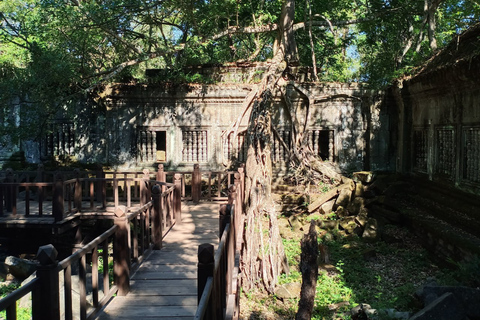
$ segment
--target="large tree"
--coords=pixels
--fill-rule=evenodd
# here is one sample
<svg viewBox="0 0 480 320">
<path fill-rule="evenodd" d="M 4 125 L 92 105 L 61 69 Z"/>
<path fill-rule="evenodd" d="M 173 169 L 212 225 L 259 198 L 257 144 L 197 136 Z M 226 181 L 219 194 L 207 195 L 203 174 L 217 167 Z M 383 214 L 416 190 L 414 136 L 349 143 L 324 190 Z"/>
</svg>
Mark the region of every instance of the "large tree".
<svg viewBox="0 0 480 320">
<path fill-rule="evenodd" d="M 265 61 L 269 69 L 244 101 L 245 114 L 250 114 L 248 133 L 246 246 L 242 261 L 245 289 L 261 284 L 270 293 L 274 289 L 278 275 L 286 267 L 276 219 L 277 215 L 270 197 L 272 176 L 270 143 L 276 130 L 271 118 L 274 97 L 281 97 L 280 106 L 290 115 L 293 137 L 288 147 L 292 164 L 306 172 L 332 176 L 336 174 L 328 165 L 316 159 L 305 145 L 305 135 L 292 108 L 287 86 L 293 87 L 308 104 L 312 103 L 307 91 L 295 82 L 295 67 L 300 65 L 313 67 L 312 80 L 345 81 L 370 81 L 377 84 L 386 84 L 399 72 L 407 70 L 449 40 L 450 36 L 476 22 L 480 16 L 479 5 L 472 1 L 436 0 L 334 0 L 330 1 L 260 0 L 165 0 L 161 1 L 139 0 L 110 0 L 104 1 L 82 0 L 2 0 L 0 4 L 0 113 L 4 120 L 0 128 L 0 134 L 27 133 L 34 138 L 42 134 L 43 127 L 37 121 L 47 122 L 61 112 L 66 114 L 79 98 L 100 99 L 102 86 L 112 81 L 144 81 L 143 72 L 146 68 L 169 68 L 174 80 L 190 80 L 183 70 L 186 65 L 246 61 Z M 37 115 L 32 116 L 8 117 L 14 104 L 30 106 L 19 110 Z M 230 127 L 233 134 L 237 132 L 240 119 Z"/>
</svg>

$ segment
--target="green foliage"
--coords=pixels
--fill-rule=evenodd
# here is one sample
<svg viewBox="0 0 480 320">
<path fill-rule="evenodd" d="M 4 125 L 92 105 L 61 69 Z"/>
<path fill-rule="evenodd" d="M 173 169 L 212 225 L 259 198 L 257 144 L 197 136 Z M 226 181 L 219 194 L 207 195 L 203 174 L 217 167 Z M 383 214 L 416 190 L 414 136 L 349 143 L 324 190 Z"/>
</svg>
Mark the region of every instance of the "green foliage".
<svg viewBox="0 0 480 320">
<path fill-rule="evenodd" d="M 104 249 L 98 249 L 98 255 L 99 253 L 98 260 L 98 270 L 99 274 L 103 274 L 104 270 L 103 255 L 102 256 L 103 250 Z M 110 284 L 113 284 L 114 282 L 114 278 L 113 267 L 114 263 L 113 259 L 109 259 L 108 263 L 108 267 L 109 279 Z"/>
<path fill-rule="evenodd" d="M 435 278 L 440 285 L 476 285 L 469 280 L 479 279 L 480 257 L 474 256 L 467 262 L 455 263 L 459 268 L 455 270 L 441 268 L 430 261 L 428 254 L 424 249 L 413 241 L 409 240 L 411 236 L 407 230 L 392 226 L 385 226 L 386 230 L 400 233 L 405 242 L 399 243 L 388 243 L 381 241 L 374 243 L 367 243 L 358 238 L 345 237 L 338 233 L 331 237 L 318 240 L 328 247 L 330 262 L 334 267 L 330 266 L 329 271 L 320 270 L 317 281 L 313 320 L 327 319 L 351 319 L 350 309 L 360 303 L 367 303 L 377 310 L 391 309 L 414 312 L 418 310 L 418 305 L 413 296 L 414 291 L 426 282 L 428 278 Z M 258 292 L 244 293 L 250 306 L 263 306 L 263 311 L 255 311 L 259 314 L 273 313 L 280 319 L 293 319 L 298 307 L 298 299 L 290 299 L 280 302 L 273 296 L 258 295 Z M 299 268 L 301 251 L 299 239 L 282 239 L 290 268 L 290 273 L 281 275 L 279 279 L 279 285 L 296 282 L 301 284 L 302 276 Z M 379 314 L 378 320 L 390 319 L 385 315 Z"/>
<path fill-rule="evenodd" d="M 480 286 L 480 256 L 475 255 L 466 260 L 458 262 L 454 261 L 449 261 L 458 268 L 455 274 L 455 279 L 460 282 L 464 284 L 472 287 L 476 287 Z"/>
<path fill-rule="evenodd" d="M 2 298 L 9 294 L 10 293 L 18 288 L 19 288 L 20 285 L 17 283 L 10 283 L 12 284 L 5 285 L 1 285 L 0 288 L 0 298 Z"/>
<path fill-rule="evenodd" d="M 16 283 L 11 283 L 13 284 L 5 285 L 1 285 L 0 288 L 0 298 L 4 297 L 15 290 L 19 288 L 20 284 Z M 17 319 L 20 320 L 30 320 L 31 318 L 31 309 L 27 308 L 18 308 L 18 305 L 17 308 Z M 0 319 L 6 319 L 6 312 L 4 311 L 0 311 Z"/>
<path fill-rule="evenodd" d="M 0 4 L 0 99 L 0 116 L 3 122 L 0 126 L 1 144 L 14 144 L 25 138 L 37 139 L 45 134 L 46 123 L 51 119 L 72 117 L 74 108 L 87 97 L 97 97 L 96 89 L 111 82 L 146 82 L 145 69 L 166 68 L 168 76 L 160 80 L 177 83 L 190 82 L 210 83 L 211 79 L 199 74 L 182 71 L 188 66 L 202 64 L 213 65 L 245 60 L 266 61 L 272 58 L 279 34 L 276 30 L 253 32 L 255 28 L 279 23 L 284 1 L 178 1 L 169 0 L 156 2 L 137 0 L 79 1 L 62 2 L 51 0 L 2 0 Z M 308 0 L 295 2 L 295 23 L 304 23 L 295 33 L 301 66 L 312 66 L 314 51 L 319 79 L 323 81 L 367 81 L 374 86 L 385 86 L 394 78 L 409 72 L 433 53 L 428 41 L 423 2 L 414 0 L 376 1 L 370 0 L 362 2 L 339 0 L 325 2 Z M 437 42 L 441 48 L 455 35 L 477 21 L 480 16 L 480 6 L 477 2 L 446 0 L 435 10 Z M 312 20 L 311 39 L 308 25 Z M 226 33 L 234 28 L 238 32 Z"/>
<path fill-rule="evenodd" d="M 282 240 L 284 247 L 285 252 L 289 265 L 298 265 L 300 257 L 301 252 L 300 243 L 298 240 L 294 239 L 287 239 L 283 238 Z"/>
</svg>

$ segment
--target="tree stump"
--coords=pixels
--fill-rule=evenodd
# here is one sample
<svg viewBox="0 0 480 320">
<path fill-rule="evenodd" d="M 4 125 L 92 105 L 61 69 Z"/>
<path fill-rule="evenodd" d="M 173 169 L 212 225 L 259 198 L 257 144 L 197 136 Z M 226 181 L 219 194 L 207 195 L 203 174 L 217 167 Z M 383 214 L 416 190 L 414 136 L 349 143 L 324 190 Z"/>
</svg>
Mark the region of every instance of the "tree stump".
<svg viewBox="0 0 480 320">
<path fill-rule="evenodd" d="M 313 309 L 316 290 L 316 286 L 318 275 L 318 261 L 317 263 L 318 253 L 317 234 L 315 228 L 315 221 L 312 220 L 310 226 L 309 232 L 305 234 L 301 242 L 301 259 L 300 268 L 302 275 L 302 284 L 298 310 L 296 316 L 296 320 L 307 320 L 311 319 Z"/>
</svg>

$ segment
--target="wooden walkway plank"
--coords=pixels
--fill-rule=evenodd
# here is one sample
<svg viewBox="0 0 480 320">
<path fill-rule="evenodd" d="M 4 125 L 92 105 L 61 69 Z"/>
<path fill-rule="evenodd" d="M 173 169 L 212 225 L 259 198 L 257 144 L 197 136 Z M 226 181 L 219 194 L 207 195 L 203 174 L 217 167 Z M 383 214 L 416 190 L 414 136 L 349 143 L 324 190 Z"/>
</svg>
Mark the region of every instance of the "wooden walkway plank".
<svg viewBox="0 0 480 320">
<path fill-rule="evenodd" d="M 218 235 L 218 221 L 219 203 L 182 204 L 182 223 L 174 226 L 165 236 L 162 249 L 154 251 L 141 265 L 131 280 L 131 289 L 127 296 L 113 298 L 96 319 L 100 320 L 121 319 L 134 319 L 140 317 L 147 319 L 193 319 L 197 306 L 197 257 L 198 245 L 205 243 L 210 243 L 217 247 L 219 242 Z"/>
</svg>

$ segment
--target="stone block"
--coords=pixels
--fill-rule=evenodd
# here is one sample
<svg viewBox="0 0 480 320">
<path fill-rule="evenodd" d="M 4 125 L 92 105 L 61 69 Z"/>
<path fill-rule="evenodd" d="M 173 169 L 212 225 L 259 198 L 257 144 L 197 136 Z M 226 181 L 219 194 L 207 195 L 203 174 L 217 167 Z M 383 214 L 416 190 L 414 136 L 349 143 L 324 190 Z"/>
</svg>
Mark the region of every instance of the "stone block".
<svg viewBox="0 0 480 320">
<path fill-rule="evenodd" d="M 26 260 L 12 256 L 8 256 L 5 260 L 5 265 L 7 268 L 9 273 L 15 277 L 15 278 L 23 280 L 27 278 L 36 271 L 37 263 L 27 260 Z"/>
<path fill-rule="evenodd" d="M 346 218 L 342 218 L 339 222 L 339 226 L 346 231 L 347 234 L 353 234 L 357 226 L 357 225 L 355 222 L 355 217 L 344 217 Z"/>
<path fill-rule="evenodd" d="M 278 287 L 275 291 L 275 294 L 278 298 L 283 299 L 289 299 L 296 298 L 300 297 L 301 287 L 301 283 L 293 282 L 295 283 L 287 283 Z"/>
<path fill-rule="evenodd" d="M 376 219 L 371 218 L 367 220 L 364 231 L 362 235 L 362 238 L 367 241 L 373 241 L 377 240 L 378 236 L 378 224 Z"/>
<path fill-rule="evenodd" d="M 467 316 L 462 306 L 452 293 L 446 293 L 436 299 L 424 308 L 411 317 L 410 320 L 466 320 Z"/>
<path fill-rule="evenodd" d="M 334 209 L 335 208 L 337 208 L 341 206 L 345 208 L 348 206 L 351 200 L 352 196 L 352 190 L 348 189 L 350 188 L 345 188 L 340 191 L 340 192 L 335 203 Z"/>
<path fill-rule="evenodd" d="M 430 304 L 439 297 L 447 293 L 452 293 L 462 306 L 464 311 L 466 315 L 472 319 L 480 319 L 480 308 L 477 306 L 480 306 L 480 289 L 461 286 L 444 286 L 430 285 L 426 285 L 416 293 L 419 298 L 423 300 L 426 306 Z"/>
<path fill-rule="evenodd" d="M 335 205 L 335 200 L 331 200 L 326 202 L 320 207 L 320 213 L 323 214 L 328 214 L 332 212 L 333 211 L 334 203 Z"/>
<path fill-rule="evenodd" d="M 341 217 L 345 217 L 348 216 L 348 212 L 343 206 L 339 206 L 336 210 L 335 212 L 337 216 L 341 218 Z"/>
<path fill-rule="evenodd" d="M 361 182 L 367 184 L 368 184 L 374 181 L 375 175 L 372 171 L 362 171 L 358 172 L 354 172 L 353 175 L 353 180 L 356 182 Z"/>
<path fill-rule="evenodd" d="M 318 196 L 312 196 L 311 201 L 311 202 L 308 207 L 308 212 L 313 212 L 316 210 L 326 202 L 332 199 L 337 196 L 338 192 L 338 188 L 336 188 L 329 190 L 329 191 Z"/>
<path fill-rule="evenodd" d="M 355 197 L 363 197 L 364 193 L 364 187 L 361 181 L 357 181 L 359 182 L 356 182 L 355 189 Z"/>
<path fill-rule="evenodd" d="M 333 230 L 338 229 L 339 222 L 336 220 L 323 220 L 325 221 L 321 221 L 320 226 L 322 229 L 329 230 Z"/>
<path fill-rule="evenodd" d="M 355 197 L 355 199 L 348 204 L 347 208 L 348 212 L 352 215 L 357 215 L 364 206 L 365 204 L 365 199 L 364 199 L 360 197 Z"/>
<path fill-rule="evenodd" d="M 355 218 L 355 222 L 360 226 L 364 228 L 368 220 L 368 217 L 364 215 L 357 215 Z"/>
<path fill-rule="evenodd" d="M 288 219 L 289 222 L 292 229 L 295 231 L 303 230 L 304 223 L 303 222 L 303 221 L 296 216 L 290 216 Z"/>
</svg>

